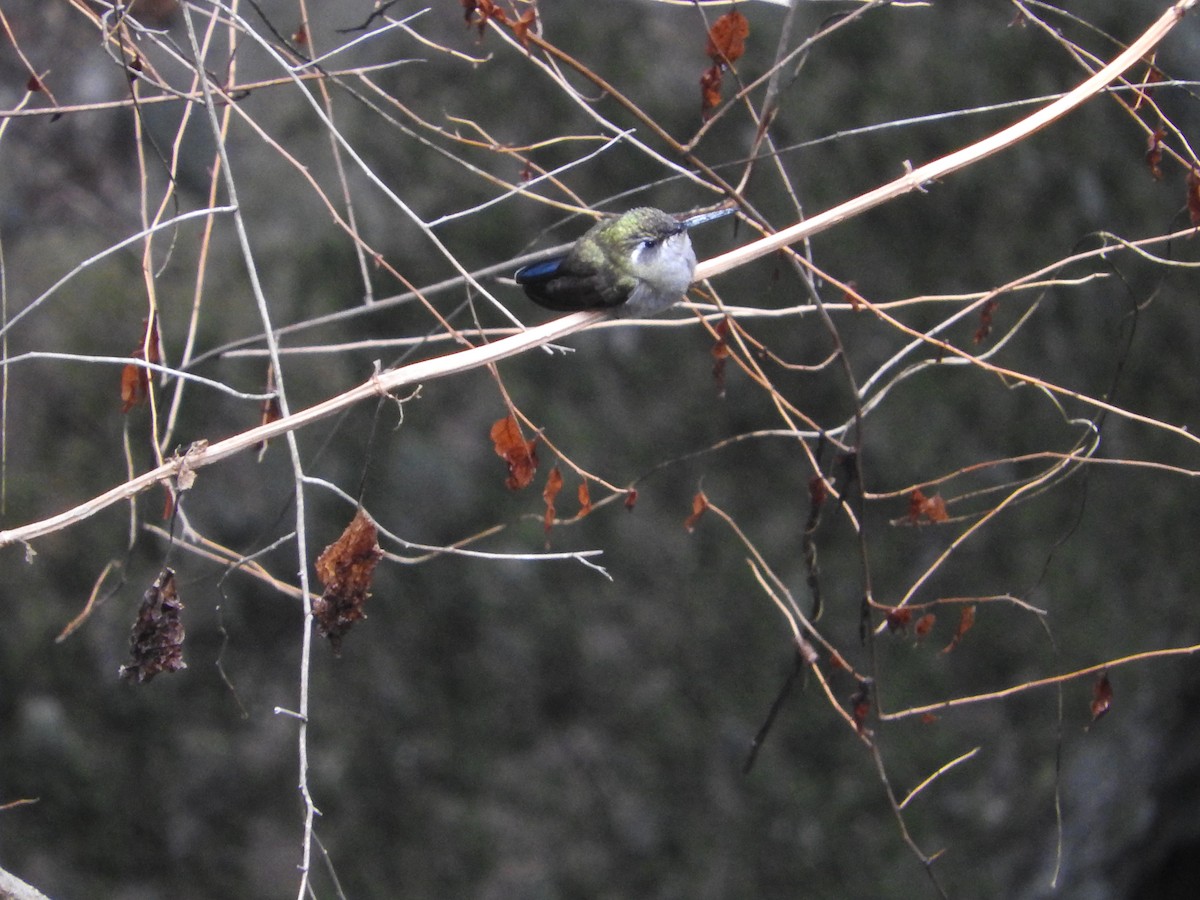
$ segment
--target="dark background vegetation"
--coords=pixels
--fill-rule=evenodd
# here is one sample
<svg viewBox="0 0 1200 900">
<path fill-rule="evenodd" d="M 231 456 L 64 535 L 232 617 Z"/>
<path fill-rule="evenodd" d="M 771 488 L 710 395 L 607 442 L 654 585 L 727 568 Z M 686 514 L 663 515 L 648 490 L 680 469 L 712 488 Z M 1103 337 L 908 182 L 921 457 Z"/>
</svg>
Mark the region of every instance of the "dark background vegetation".
<svg viewBox="0 0 1200 900">
<path fill-rule="evenodd" d="M 792 665 L 791 636 L 745 566 L 746 550 L 715 517 L 683 529 L 698 488 L 733 516 L 796 594 L 806 598 L 801 543 L 811 473 L 791 438 L 763 438 L 689 457 L 734 434 L 782 426 L 764 392 L 731 367 L 723 397 L 712 379 L 711 338 L 699 328 L 642 328 L 579 334 L 567 356 L 531 352 L 499 366 L 516 405 L 577 463 L 619 485 L 639 483 L 635 510 L 614 503 L 549 535 L 552 549 L 601 549 L 610 580 L 578 563 L 453 558 L 379 566 L 367 614 L 335 657 L 323 640 L 313 648 L 310 752 L 319 839 L 347 897 L 612 898 L 915 897 L 935 892 L 899 830 L 871 757 L 808 678 L 787 700 L 750 775 L 741 773 L 750 743 Z M 0 813 L 0 864 L 56 898 L 293 897 L 302 824 L 294 721 L 272 711 L 298 704 L 300 606 L 244 575 L 176 550 L 189 668 L 137 688 L 117 679 L 138 603 L 169 553 L 164 540 L 142 531 L 129 548 L 129 508 L 120 506 L 33 544 L 0 549 L 0 801 L 38 800 Z M 1197 669 L 1190 656 L 1114 669 L 1114 711 L 1090 725 L 1090 680 L 875 728 L 892 783 L 901 795 L 955 755 L 982 748 L 914 801 L 905 821 L 951 897 L 1176 897 L 1197 878 Z M 1013 685 L 1145 650 L 1196 643 L 1199 512 L 1194 476 L 1097 465 L 1002 513 L 943 567 L 917 599 L 1010 593 L 1049 611 L 1044 623 L 1010 605 L 981 605 L 975 628 L 946 655 L 955 617 L 944 612 L 930 638 L 885 634 L 876 644 L 886 709 Z M 1184 225 L 1182 169 L 1154 182 L 1144 163 L 1145 136 L 1111 99 L 1100 98 L 1043 134 L 950 179 L 816 237 L 814 261 L 873 300 L 985 290 L 1095 243 L 1099 229 L 1137 239 Z M 1061 48 L 999 1 L 879 9 L 817 45 L 787 93 L 774 133 L 805 212 L 817 212 L 1016 119 L 1012 109 L 809 143 L 849 129 L 1068 90 L 1083 74 Z M 508 526 L 479 550 L 542 551 L 540 485 L 509 493 L 487 429 L 507 412 L 491 375 L 478 371 L 425 385 L 402 415 L 367 404 L 297 435 L 308 473 L 359 493 L 380 524 L 410 541 L 447 545 L 498 523 Z M 997 362 L 1179 426 L 1197 427 L 1198 275 L 1124 255 L 1096 266 L 1108 279 L 1052 289 Z M 9 317 L 71 268 L 140 227 L 133 113 L 129 108 L 12 120 L 0 140 L 0 226 Z M 977 461 L 1071 447 L 1096 411 L 1078 403 L 1061 413 L 1040 393 L 969 367 L 939 366 L 903 381 L 866 420 L 862 445 L 869 490 L 893 490 Z M 128 428 L 138 468 L 150 465 L 147 408 L 120 415 L 117 368 L 39 360 L 9 367 L 5 528 L 45 517 L 125 479 L 121 433 Z M 464 28 L 460 4 L 439 0 L 413 25 L 432 40 L 489 60 L 471 66 L 395 33 L 358 51 L 353 63 L 412 58 L 377 81 L 430 122 L 474 118 L 499 142 L 525 144 L 595 128 L 508 45 Z M 238 122 L 228 144 L 272 316 L 282 325 L 363 303 L 364 290 L 348 243 L 288 164 Z M 697 128 L 705 26 L 688 6 L 543 2 L 545 36 L 587 62 L 681 139 Z M 9 334 L 8 356 L 35 350 L 124 356 L 138 345 L 147 308 L 138 244 L 85 270 Z M 293 476 L 281 440 L 258 462 L 248 454 L 202 472 L 184 507 L 200 531 L 240 553 L 256 552 L 293 528 Z M 496 192 L 333 87 L 339 127 L 366 161 L 418 214 L 430 218 L 486 200 Z M 71 3 L 16 0 L 3 13 L 61 104 L 121 98 L 128 84 L 91 23 Z M 512 199 L 438 230 L 466 266 L 484 266 L 577 234 L 584 224 L 528 199 Z M 902 497 L 865 507 L 875 598 L 894 603 L 963 525 L 910 527 Z M 584 200 L 617 209 L 645 202 L 675 210 L 712 201 L 624 147 L 570 173 Z M 863 578 L 856 537 L 833 509 L 818 536 L 827 637 L 866 666 L 858 631 Z M 352 171 L 362 235 L 416 285 L 454 273 L 389 202 Z M 218 228 L 198 346 L 204 350 L 259 330 L 231 227 Z M 253 92 L 240 105 L 333 190 L 328 136 L 291 86 Z M 1072 0 L 1053 22 L 1106 59 L 1160 13 L 1165 3 Z M 356 384 L 401 351 L 373 349 L 287 358 L 289 398 L 296 409 Z M 159 298 L 167 361 L 177 360 L 190 309 L 200 226 L 185 223 L 160 252 Z M 1106 417 L 1098 456 L 1199 468 L 1195 445 L 1155 428 Z M 726 304 L 783 308 L 808 299 L 791 269 L 769 257 L 717 280 Z M 846 421 L 855 403 L 839 368 L 777 374 L 779 388 L 826 428 Z M 256 424 L 258 407 L 197 390 L 183 408 L 177 442 L 220 438 Z M 423 334 L 432 323 L 417 307 L 392 308 L 284 340 L 287 346 Z M 836 319 L 856 377 L 864 378 L 907 341 L 866 312 Z M 812 315 L 745 325 L 788 361 L 819 363 L 833 343 Z M 771 64 L 783 9 L 748 3 L 752 37 L 738 71 L 749 81 Z M 213 142 L 199 118 L 186 146 L 180 209 L 202 206 Z M 314 488 L 306 521 L 312 555 L 338 537 L 353 508 Z M 364 1 L 311 6 L 316 47 L 327 50 L 372 10 Z M 1182 80 L 1200 67 L 1200 25 L 1186 21 L 1163 48 L 1158 64 Z M 735 113 L 700 148 L 710 165 L 740 160 L 754 127 Z M 54 643 L 111 559 L 124 582 L 66 642 Z M 748 193 L 777 226 L 796 219 L 773 175 L 760 171 Z M 258 391 L 263 359 L 208 360 L 198 372 Z M 8 43 L 0 53 L 0 106 L 15 107 L 28 76 Z M 1158 95 L 1170 118 L 1191 138 L 1197 107 L 1190 88 Z M 720 224 L 695 235 L 702 259 L 749 237 Z M 180 109 L 147 106 L 146 130 L 169 143 Z M 279 578 L 295 581 L 296 553 L 290 542 L 259 559 Z M 797 37 L 853 4 L 803 3 Z M 296 30 L 297 5 L 263 0 L 261 10 L 286 35 Z M 238 60 L 243 81 L 275 71 L 249 44 Z M 493 287 L 524 321 L 544 319 L 512 286 Z M 1062 873 L 1055 889 L 1056 791 L 1062 796 Z M 906 315 L 914 327 L 933 327 L 949 313 L 935 306 Z M 1021 294 L 996 313 L 1006 329 L 1034 298 Z M 517 162 L 461 151 L 512 180 Z M 159 522 L 161 491 L 138 498 L 143 521 Z M 975 316 L 944 337 L 970 350 Z M 162 190 L 163 168 L 150 150 L 150 197 Z M 336 896 L 318 853 L 315 894 Z M 376 297 L 403 289 L 373 269 Z M 578 478 L 568 473 L 560 507 L 569 514 Z M 550 147 L 535 158 L 550 167 L 570 152 Z M 176 16 L 162 24 L 181 47 L 187 40 Z M 438 300 L 447 313 L 466 299 L 461 290 Z M 855 685 L 830 675 L 844 705 Z"/>
</svg>

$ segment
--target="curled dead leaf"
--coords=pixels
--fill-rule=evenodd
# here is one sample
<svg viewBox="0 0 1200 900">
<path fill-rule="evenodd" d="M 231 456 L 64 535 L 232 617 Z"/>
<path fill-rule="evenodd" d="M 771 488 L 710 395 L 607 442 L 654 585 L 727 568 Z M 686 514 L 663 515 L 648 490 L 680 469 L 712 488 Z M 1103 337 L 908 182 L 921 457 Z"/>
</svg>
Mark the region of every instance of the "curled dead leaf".
<svg viewBox="0 0 1200 900">
<path fill-rule="evenodd" d="M 185 632 L 180 617 L 180 612 L 184 607 L 177 594 L 174 570 L 164 567 L 154 583 L 144 594 L 141 606 L 130 636 L 131 664 L 120 666 L 119 677 L 141 684 L 147 682 L 160 672 L 173 672 L 186 668 L 182 653 Z"/>
<path fill-rule="evenodd" d="M 1111 708 L 1113 699 L 1113 689 L 1106 669 L 1093 685 L 1093 691 L 1090 709 L 1093 723 L 1109 712 Z"/>
<path fill-rule="evenodd" d="M 940 496 L 926 497 L 920 489 L 914 489 L 909 497 L 909 509 L 908 518 L 911 524 L 934 523 L 946 521 L 948 517 L 944 500 Z"/>
<path fill-rule="evenodd" d="M 536 437 L 526 442 L 515 418 L 510 415 L 493 423 L 490 432 L 496 454 L 505 460 L 508 467 L 508 477 L 505 483 L 510 490 L 519 490 L 529 485 L 533 480 L 538 464 L 536 452 Z"/>
<path fill-rule="evenodd" d="M 563 478 L 557 465 L 550 470 L 543 492 L 543 498 L 546 507 L 544 515 L 544 530 L 548 534 L 552 528 L 556 514 L 555 507 L 555 500 L 563 485 Z"/>
<path fill-rule="evenodd" d="M 974 626 L 976 609 L 974 604 L 963 606 L 960 613 L 960 619 L 954 635 L 949 644 L 942 649 L 941 653 L 949 653 L 957 646 L 968 631 Z"/>
<path fill-rule="evenodd" d="M 370 594 L 373 572 L 383 554 L 377 542 L 378 529 L 372 519 L 360 508 L 355 517 L 335 542 L 327 546 L 315 562 L 316 574 L 325 589 L 322 596 L 313 602 L 313 615 L 321 634 L 329 639 L 335 653 L 340 652 L 341 640 L 353 623 L 366 618 L 363 607 Z"/>
<path fill-rule="evenodd" d="M 686 519 L 684 524 L 687 531 L 692 532 L 699 520 L 708 507 L 708 502 L 706 497 L 703 492 L 697 492 L 693 498 L 692 511 L 691 515 Z"/>
<path fill-rule="evenodd" d="M 745 40 L 749 34 L 749 24 L 745 17 L 735 9 L 715 20 L 709 31 L 706 53 L 714 63 L 726 67 L 735 62 L 744 54 Z"/>
</svg>

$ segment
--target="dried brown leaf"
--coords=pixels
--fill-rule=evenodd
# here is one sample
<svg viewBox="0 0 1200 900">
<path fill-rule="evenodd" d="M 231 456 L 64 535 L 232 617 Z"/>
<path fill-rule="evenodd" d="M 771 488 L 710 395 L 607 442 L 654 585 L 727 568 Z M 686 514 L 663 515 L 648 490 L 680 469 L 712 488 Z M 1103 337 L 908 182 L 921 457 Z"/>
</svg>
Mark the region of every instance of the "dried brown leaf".
<svg viewBox="0 0 1200 900">
<path fill-rule="evenodd" d="M 721 16 L 714 22 L 709 31 L 706 53 L 714 63 L 726 67 L 735 62 L 744 54 L 745 39 L 749 36 L 749 24 L 745 17 L 735 9 Z"/>
<path fill-rule="evenodd" d="M 340 652 L 341 640 L 354 622 L 366 618 L 363 607 L 370 594 L 373 572 L 383 554 L 377 543 L 377 526 L 363 510 L 359 509 L 355 517 L 335 542 L 326 547 L 315 563 L 316 574 L 325 589 L 323 595 L 313 602 L 313 614 L 321 634 L 329 639 L 335 653 Z"/>
<path fill-rule="evenodd" d="M 931 630 L 936 621 L 936 616 L 932 613 L 928 613 L 919 618 L 914 627 L 914 633 L 918 639 L 926 636 Z"/>
<path fill-rule="evenodd" d="M 1190 220 L 1193 226 L 1200 226 L 1200 171 L 1194 168 L 1189 170 L 1186 179 L 1186 202 Z"/>
<path fill-rule="evenodd" d="M 1093 685 L 1093 693 L 1090 708 L 1093 723 L 1108 713 L 1111 709 L 1113 698 L 1113 689 L 1106 669 Z"/>
<path fill-rule="evenodd" d="M 131 664 L 120 666 L 119 674 L 121 678 L 131 680 L 139 684 L 147 682 L 160 672 L 173 672 L 186 668 L 182 653 L 185 634 L 179 613 L 184 607 L 177 594 L 174 570 L 164 567 L 154 583 L 144 594 L 141 606 L 130 636 Z"/>
<path fill-rule="evenodd" d="M 949 644 L 941 650 L 942 653 L 948 653 L 955 649 L 965 635 L 974 626 L 976 609 L 975 604 L 963 606 L 961 610 L 959 622 L 956 631 Z"/>
<path fill-rule="evenodd" d="M 926 497 L 920 489 L 914 489 L 909 496 L 909 509 L 908 518 L 911 524 L 934 523 L 946 521 L 948 517 L 944 501 L 940 496 Z"/>
<path fill-rule="evenodd" d="M 557 464 L 549 472 L 543 492 L 543 497 L 546 507 L 544 515 L 544 530 L 548 534 L 553 525 L 556 514 L 555 507 L 555 500 L 563 485 L 563 478 Z"/>
<path fill-rule="evenodd" d="M 691 514 L 685 521 L 684 526 L 689 532 L 693 531 L 699 520 L 708 507 L 708 502 L 706 497 L 703 492 L 698 492 L 694 495 Z"/>
<path fill-rule="evenodd" d="M 491 427 L 490 434 L 496 454 L 505 460 L 508 467 L 508 477 L 505 485 L 511 490 L 519 490 L 529 485 L 533 480 L 538 464 L 536 452 L 536 438 L 526 441 L 515 418 L 511 415 L 496 421 Z"/>
<path fill-rule="evenodd" d="M 722 68 L 718 65 L 714 65 L 703 72 L 700 82 L 702 99 L 701 110 L 703 118 L 707 120 L 711 113 L 721 102 Z"/>
</svg>

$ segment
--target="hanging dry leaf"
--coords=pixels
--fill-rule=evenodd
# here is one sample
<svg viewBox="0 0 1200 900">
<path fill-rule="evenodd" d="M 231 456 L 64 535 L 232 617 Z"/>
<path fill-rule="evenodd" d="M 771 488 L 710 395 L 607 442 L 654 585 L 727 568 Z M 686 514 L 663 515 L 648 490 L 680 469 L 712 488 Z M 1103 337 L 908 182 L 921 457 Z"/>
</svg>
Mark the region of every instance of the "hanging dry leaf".
<svg viewBox="0 0 1200 900">
<path fill-rule="evenodd" d="M 912 610 L 907 607 L 889 607 L 886 613 L 885 618 L 888 629 L 893 632 L 905 630 L 910 622 L 912 614 Z"/>
<path fill-rule="evenodd" d="M 328 546 L 316 560 L 315 567 L 317 576 L 325 588 L 323 595 L 313 602 L 313 614 L 321 634 L 329 639 L 335 653 L 339 653 L 342 638 L 354 622 L 366 618 L 363 607 L 369 596 L 373 572 L 383 554 L 377 543 L 377 526 L 363 510 L 359 509 L 355 517 L 336 541 Z"/>
<path fill-rule="evenodd" d="M 581 518 L 589 514 L 592 510 L 592 504 L 590 498 L 590 491 L 588 487 L 588 482 L 585 480 L 580 483 L 577 491 L 577 495 L 580 507 L 577 517 Z"/>
<path fill-rule="evenodd" d="M 526 441 L 515 418 L 511 415 L 494 422 L 490 430 L 490 436 L 493 441 L 496 454 L 505 460 L 508 467 L 508 477 L 505 485 L 511 490 L 519 490 L 529 485 L 533 480 L 538 463 L 536 452 L 536 438 Z"/>
<path fill-rule="evenodd" d="M 819 475 L 814 475 L 809 479 L 808 486 L 811 505 L 813 510 L 818 510 L 823 506 L 827 499 L 828 495 L 827 487 L 824 479 Z"/>
<path fill-rule="evenodd" d="M 528 51 L 529 47 L 529 32 L 536 22 L 537 16 L 535 8 L 530 7 L 515 20 L 511 24 L 514 38 Z"/>
<path fill-rule="evenodd" d="M 465 20 L 468 27 L 477 26 L 481 40 L 489 19 L 494 19 L 503 24 L 507 24 L 507 13 L 491 0 L 461 0 L 465 13 Z"/>
<path fill-rule="evenodd" d="M 1093 723 L 1110 711 L 1113 699 L 1113 690 L 1106 669 L 1093 685 L 1093 694 L 1090 708 Z"/>
<path fill-rule="evenodd" d="M 917 638 L 923 638 L 929 633 L 936 621 L 936 617 L 933 613 L 928 613 L 919 618 L 914 627 L 914 632 Z"/>
<path fill-rule="evenodd" d="M 973 342 L 976 344 L 982 343 L 990 334 L 992 327 L 994 313 L 999 304 L 997 300 L 993 299 L 986 302 L 980 312 L 980 324 L 973 336 Z"/>
<path fill-rule="evenodd" d="M 708 119 L 712 111 L 721 103 L 722 70 L 720 66 L 714 65 L 704 71 L 700 80 L 702 99 L 701 111 L 704 119 Z"/>
<path fill-rule="evenodd" d="M 544 529 L 548 536 L 556 516 L 555 505 L 555 499 L 563 486 L 563 478 L 557 465 L 550 470 L 543 492 L 543 497 L 546 507 L 544 515 Z"/>
<path fill-rule="evenodd" d="M 866 722 L 870 712 L 870 682 L 866 679 L 860 679 L 855 692 L 851 698 L 852 715 L 856 726 L 860 734 L 866 733 Z"/>
<path fill-rule="evenodd" d="M 135 406 L 145 401 L 149 391 L 149 371 L 141 366 L 130 364 L 123 367 L 120 381 L 121 409 L 122 413 L 127 413 Z M 148 320 L 143 321 L 143 338 L 131 355 L 134 359 L 142 359 L 157 365 L 160 361 L 159 336 L 155 317 L 151 316 Z"/>
<path fill-rule="evenodd" d="M 174 570 L 165 567 L 154 583 L 145 593 L 130 638 L 132 663 L 120 667 L 119 676 L 139 684 L 147 682 L 160 672 L 172 672 L 187 668 L 182 656 L 182 647 L 185 635 L 179 613 L 184 607 L 177 595 Z"/>
<path fill-rule="evenodd" d="M 926 497 L 920 489 L 914 489 L 909 497 L 909 510 L 908 517 L 911 524 L 932 523 L 946 521 L 948 517 L 944 501 L 940 496 Z"/>
<path fill-rule="evenodd" d="M 735 10 L 721 16 L 714 22 L 709 31 L 706 53 L 714 63 L 726 67 L 735 62 L 743 55 L 745 40 L 749 34 L 749 23 L 741 13 Z"/>
<path fill-rule="evenodd" d="M 965 635 L 974 626 L 976 608 L 974 604 L 962 607 L 960 614 L 960 619 L 955 633 L 949 644 L 942 649 L 941 653 L 949 653 L 957 646 Z"/>
<path fill-rule="evenodd" d="M 1200 226 L 1200 171 L 1194 168 L 1188 171 L 1186 178 L 1186 202 L 1190 220 L 1193 226 Z"/>
<path fill-rule="evenodd" d="M 685 527 L 689 532 L 693 531 L 699 520 L 708 507 L 708 502 L 706 496 L 701 492 L 697 492 L 693 498 L 692 511 L 691 515 L 685 520 Z"/>
</svg>

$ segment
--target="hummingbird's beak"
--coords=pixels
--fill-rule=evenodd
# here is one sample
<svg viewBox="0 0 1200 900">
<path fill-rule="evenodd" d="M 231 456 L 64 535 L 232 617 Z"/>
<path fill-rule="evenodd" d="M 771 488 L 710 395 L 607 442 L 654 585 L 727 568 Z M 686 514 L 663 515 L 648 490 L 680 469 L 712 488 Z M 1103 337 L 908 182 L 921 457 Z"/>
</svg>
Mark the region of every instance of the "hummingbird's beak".
<svg viewBox="0 0 1200 900">
<path fill-rule="evenodd" d="M 736 205 L 728 204 L 714 209 L 690 215 L 682 218 L 681 222 L 685 228 L 689 228 L 730 215 L 738 210 Z"/>
</svg>

